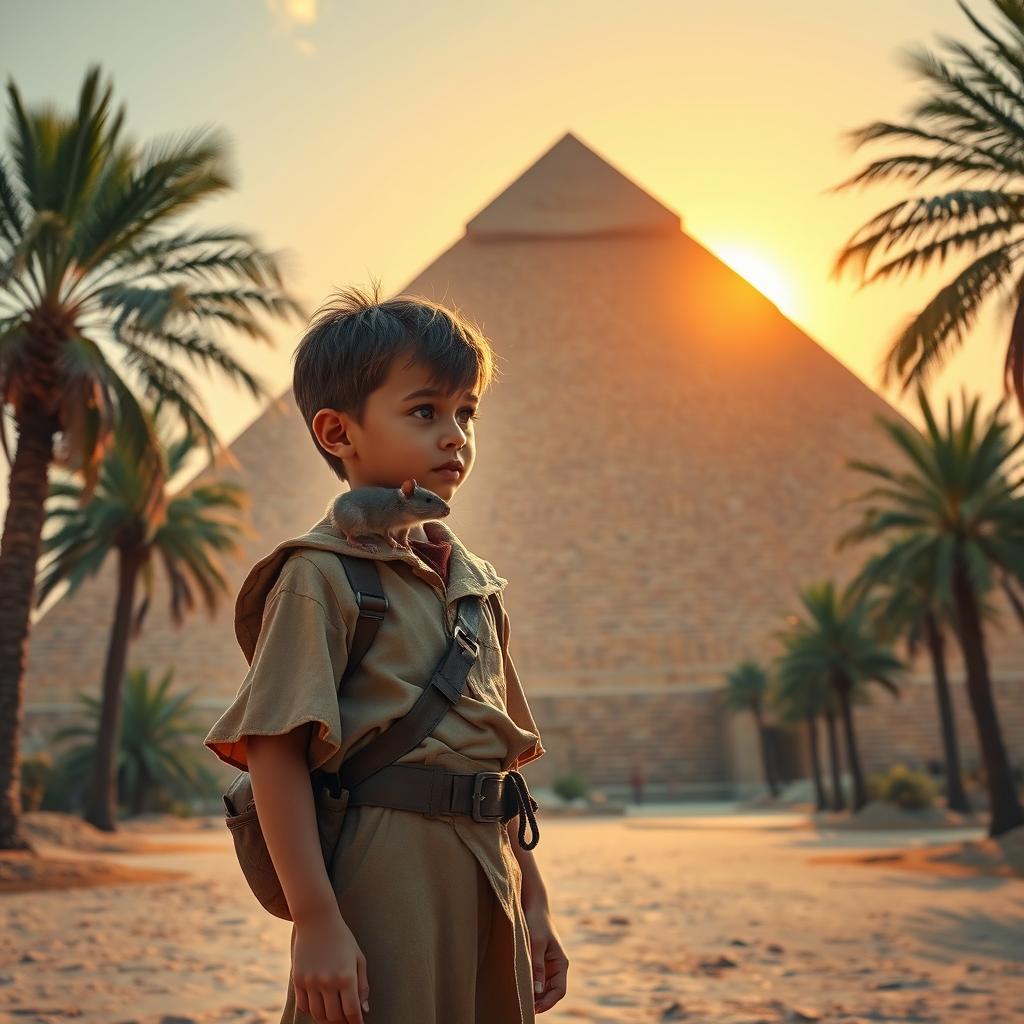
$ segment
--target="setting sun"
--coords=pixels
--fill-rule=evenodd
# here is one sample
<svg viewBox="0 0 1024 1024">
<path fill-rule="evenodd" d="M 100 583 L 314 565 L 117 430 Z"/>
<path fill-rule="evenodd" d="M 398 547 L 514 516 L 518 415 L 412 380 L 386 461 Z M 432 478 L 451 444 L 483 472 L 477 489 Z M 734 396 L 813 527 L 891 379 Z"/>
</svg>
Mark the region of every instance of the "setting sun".
<svg viewBox="0 0 1024 1024">
<path fill-rule="evenodd" d="M 785 316 L 793 319 L 796 311 L 795 292 L 792 284 L 772 261 L 761 254 L 739 245 L 727 244 L 714 248 L 715 254 L 778 307 Z"/>
</svg>

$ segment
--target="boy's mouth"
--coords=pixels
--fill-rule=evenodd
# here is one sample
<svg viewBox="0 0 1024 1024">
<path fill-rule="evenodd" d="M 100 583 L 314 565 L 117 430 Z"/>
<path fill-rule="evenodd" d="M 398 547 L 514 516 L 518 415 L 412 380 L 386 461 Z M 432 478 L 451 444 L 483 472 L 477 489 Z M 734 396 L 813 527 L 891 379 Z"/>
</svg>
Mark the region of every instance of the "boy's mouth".
<svg viewBox="0 0 1024 1024">
<path fill-rule="evenodd" d="M 464 470 L 464 464 L 457 460 L 450 460 L 442 465 L 433 469 L 434 473 L 443 479 L 454 480 L 458 480 Z"/>
</svg>

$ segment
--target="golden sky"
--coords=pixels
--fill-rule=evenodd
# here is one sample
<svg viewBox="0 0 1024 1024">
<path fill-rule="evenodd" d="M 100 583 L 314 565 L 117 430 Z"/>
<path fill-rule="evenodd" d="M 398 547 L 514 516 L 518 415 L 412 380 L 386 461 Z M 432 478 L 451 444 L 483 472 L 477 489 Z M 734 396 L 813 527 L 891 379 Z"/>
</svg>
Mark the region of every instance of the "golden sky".
<svg viewBox="0 0 1024 1024">
<path fill-rule="evenodd" d="M 461 234 L 464 223 L 569 129 L 682 217 L 684 230 L 762 289 L 786 315 L 878 391 L 875 366 L 896 328 L 954 274 L 956 263 L 857 292 L 854 277 L 832 282 L 827 273 L 837 250 L 868 217 L 908 194 L 894 185 L 828 195 L 828 189 L 889 149 L 877 144 L 851 153 L 842 132 L 874 120 L 904 118 L 921 87 L 898 61 L 898 51 L 919 44 L 938 52 L 940 33 L 974 43 L 977 35 L 953 0 L 823 0 L 631 2 L 363 2 L 237 0 L 69 4 L 37 0 L 5 4 L 0 12 L 0 64 L 30 102 L 47 99 L 71 106 L 87 65 L 98 60 L 113 77 L 116 98 L 127 105 L 129 131 L 140 139 L 216 123 L 233 141 L 237 191 L 203 209 L 203 222 L 253 229 L 267 247 L 288 250 L 295 289 L 312 309 L 335 286 L 380 278 L 386 292 L 399 291 Z M 990 308 L 932 389 L 938 399 L 964 386 L 988 406 L 999 397 L 1007 324 Z M 277 350 L 232 341 L 232 349 L 279 391 L 287 386 L 299 324 L 277 325 Z M 227 441 L 260 410 L 218 377 L 200 384 L 213 423 Z M 920 421 L 912 400 L 886 395 L 912 420 Z M 971 10 L 993 24 L 988 3 L 971 0 Z"/>
</svg>

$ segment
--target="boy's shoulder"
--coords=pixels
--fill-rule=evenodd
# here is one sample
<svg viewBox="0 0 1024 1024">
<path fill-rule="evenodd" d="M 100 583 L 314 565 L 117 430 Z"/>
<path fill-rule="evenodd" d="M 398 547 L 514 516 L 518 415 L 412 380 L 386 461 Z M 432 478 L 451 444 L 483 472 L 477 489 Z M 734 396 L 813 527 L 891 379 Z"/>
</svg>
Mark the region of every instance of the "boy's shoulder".
<svg viewBox="0 0 1024 1024">
<path fill-rule="evenodd" d="M 315 601 L 321 605 L 329 622 L 334 623 L 351 619 L 358 615 L 358 605 L 354 591 L 337 552 L 311 547 L 296 547 L 287 551 L 278 576 L 267 597 L 269 601 L 282 591 L 292 592 Z"/>
<path fill-rule="evenodd" d="M 235 602 L 235 635 L 246 657 L 251 660 L 261 628 L 267 606 L 285 593 L 296 594 L 319 604 L 328 623 L 337 627 L 358 617 L 358 603 L 337 553 L 319 539 L 308 534 L 283 540 L 271 551 L 251 566 L 239 589 Z"/>
<path fill-rule="evenodd" d="M 271 595 L 283 589 L 297 591 L 308 596 L 318 597 L 328 593 L 330 570 L 338 560 L 337 555 L 331 552 L 315 548 L 294 547 L 285 551 L 279 574 L 271 590 Z"/>
</svg>

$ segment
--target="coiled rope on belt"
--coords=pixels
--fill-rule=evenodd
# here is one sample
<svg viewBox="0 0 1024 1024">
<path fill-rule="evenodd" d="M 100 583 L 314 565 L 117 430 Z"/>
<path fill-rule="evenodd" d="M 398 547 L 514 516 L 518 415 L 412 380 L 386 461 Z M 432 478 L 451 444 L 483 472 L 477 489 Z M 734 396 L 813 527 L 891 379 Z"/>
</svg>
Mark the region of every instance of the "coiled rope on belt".
<svg viewBox="0 0 1024 1024">
<path fill-rule="evenodd" d="M 516 795 L 518 810 L 503 820 L 510 820 L 517 812 L 519 816 L 518 840 L 521 847 L 526 850 L 532 850 L 537 844 L 539 840 L 539 829 L 534 812 L 540 806 L 529 792 L 527 784 L 521 773 L 515 770 L 510 770 L 506 772 L 504 780 L 506 785 L 511 781 Z M 525 837 L 527 821 L 534 835 L 529 843 L 525 843 Z"/>
</svg>

